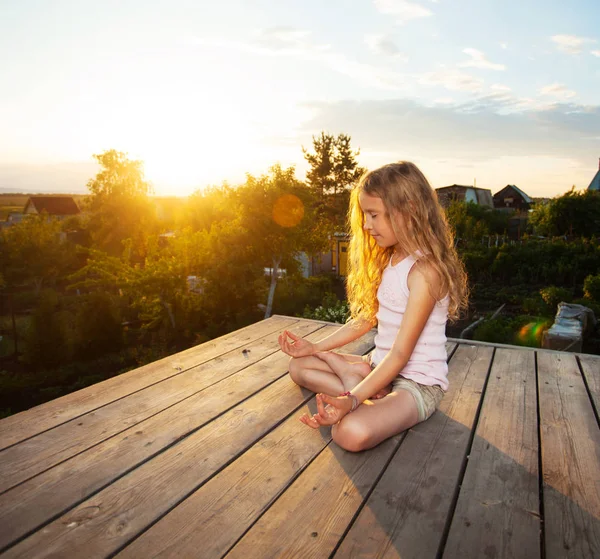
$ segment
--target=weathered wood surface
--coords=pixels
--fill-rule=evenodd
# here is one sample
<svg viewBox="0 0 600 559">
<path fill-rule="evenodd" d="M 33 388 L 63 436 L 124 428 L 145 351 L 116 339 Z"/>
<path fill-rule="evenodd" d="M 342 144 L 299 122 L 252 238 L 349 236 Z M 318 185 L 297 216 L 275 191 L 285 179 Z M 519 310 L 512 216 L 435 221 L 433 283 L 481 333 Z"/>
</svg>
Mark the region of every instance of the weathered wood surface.
<svg viewBox="0 0 600 559">
<path fill-rule="evenodd" d="M 487 557 L 519 557 L 534 559 L 540 556 L 540 530 L 538 468 L 538 441 L 535 362 L 533 353 L 516 350 L 498 349 L 491 370 L 456 509 L 453 517 L 448 540 L 444 552 L 445 558 L 475 556 L 480 552 Z"/>
<path fill-rule="evenodd" d="M 453 341 L 448 342 L 450 388 L 437 412 L 429 420 L 371 450 L 353 455 L 333 444 L 330 429 L 310 430 L 297 420 L 302 413 L 315 411 L 314 395 L 292 383 L 287 374 L 288 358 L 278 350 L 277 336 L 285 327 L 316 341 L 334 331 L 336 326 L 304 319 L 276 316 L 218 339 L 0 421 L 0 554 L 4 557 L 398 557 L 600 557 L 600 431 L 597 424 L 600 395 L 600 357 Z M 373 331 L 343 350 L 363 355 L 373 348 Z"/>
<path fill-rule="evenodd" d="M 449 363 L 450 389 L 442 401 L 440 408 L 429 420 L 411 429 L 378 485 L 339 549 L 335 557 L 370 557 L 402 558 L 435 557 L 443 535 L 452 501 L 466 456 L 471 433 L 493 352 L 491 348 L 460 345 Z"/>
<path fill-rule="evenodd" d="M 600 432 L 592 404 L 575 357 L 568 354 L 549 354 L 539 353 L 538 358 L 538 372 L 541 448 L 541 465 L 543 477 L 543 499 L 546 557 L 570 557 L 579 559 L 600 557 Z"/>
</svg>

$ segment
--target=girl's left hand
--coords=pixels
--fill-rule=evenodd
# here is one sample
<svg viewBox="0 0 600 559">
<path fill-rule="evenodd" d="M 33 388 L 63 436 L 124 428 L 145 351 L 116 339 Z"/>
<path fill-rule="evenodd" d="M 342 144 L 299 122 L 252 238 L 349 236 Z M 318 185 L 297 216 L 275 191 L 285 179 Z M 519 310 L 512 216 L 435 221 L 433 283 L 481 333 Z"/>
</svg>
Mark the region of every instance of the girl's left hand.
<svg viewBox="0 0 600 559">
<path fill-rule="evenodd" d="M 316 400 L 318 413 L 311 417 L 306 414 L 300 417 L 300 421 L 312 428 L 317 429 L 321 426 L 328 426 L 339 422 L 352 408 L 352 399 L 346 396 L 337 398 L 324 394 L 316 394 Z"/>
</svg>

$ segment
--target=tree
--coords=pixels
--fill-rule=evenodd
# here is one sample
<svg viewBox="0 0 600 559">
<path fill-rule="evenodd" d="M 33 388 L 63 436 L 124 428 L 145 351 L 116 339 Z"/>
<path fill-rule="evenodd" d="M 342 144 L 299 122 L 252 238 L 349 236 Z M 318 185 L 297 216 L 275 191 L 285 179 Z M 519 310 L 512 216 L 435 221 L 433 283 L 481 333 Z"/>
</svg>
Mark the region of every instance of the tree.
<svg viewBox="0 0 600 559">
<path fill-rule="evenodd" d="M 588 238 L 600 235 L 600 195 L 594 191 L 576 192 L 572 190 L 554 199 L 543 205 L 536 205 L 529 220 L 537 234 L 553 236 L 563 235 L 580 236 Z"/>
<path fill-rule="evenodd" d="M 349 200 L 349 193 L 360 177 L 364 173 L 364 169 L 359 167 L 356 157 L 360 154 L 359 150 L 353 151 L 351 147 L 351 136 L 340 133 L 337 137 L 322 131 L 318 137 L 313 136 L 313 154 L 303 147 L 303 152 L 310 168 L 307 174 L 307 184 L 316 197 L 315 209 L 328 219 L 332 228 L 340 230 L 345 229 L 347 212 Z"/>
<path fill-rule="evenodd" d="M 156 211 L 150 199 L 151 187 L 144 177 L 142 161 L 129 160 L 126 154 L 115 150 L 109 150 L 94 156 L 102 168 L 95 177 L 86 184 L 90 192 L 89 207 L 91 214 L 89 225 L 94 245 L 114 256 L 119 255 L 123 249 L 123 242 L 127 239 L 132 239 L 132 248 L 136 256 L 143 258 L 146 251 L 145 239 L 151 234 L 156 232 L 157 222 Z"/>
<path fill-rule="evenodd" d="M 269 173 L 258 178 L 248 175 L 246 183 L 237 190 L 241 213 L 241 224 L 247 231 L 264 266 L 271 268 L 271 281 L 266 308 L 265 317 L 271 316 L 273 300 L 281 264 L 286 261 L 291 264 L 297 254 L 301 252 L 312 254 L 325 248 L 327 241 L 326 231 L 323 227 L 323 222 L 315 215 L 313 200 L 308 190 L 296 179 L 294 166 L 283 170 L 278 164 L 270 169 Z"/>
<path fill-rule="evenodd" d="M 62 241 L 60 236 L 61 228 L 60 221 L 50 219 L 44 214 L 39 216 L 30 216 L 19 223 L 4 229 L 0 232 L 0 252 L 3 256 L 0 260 L 0 271 L 8 285 L 13 286 L 24 284 L 33 284 L 37 296 L 43 286 L 50 284 L 68 272 L 74 261 L 74 251 L 72 246 Z"/>
<path fill-rule="evenodd" d="M 309 164 L 310 168 L 306 176 L 308 186 L 321 198 L 335 189 L 334 177 L 335 159 L 335 139 L 333 135 L 322 132 L 318 137 L 312 136 L 314 154 L 302 147 L 305 158 Z"/>
</svg>

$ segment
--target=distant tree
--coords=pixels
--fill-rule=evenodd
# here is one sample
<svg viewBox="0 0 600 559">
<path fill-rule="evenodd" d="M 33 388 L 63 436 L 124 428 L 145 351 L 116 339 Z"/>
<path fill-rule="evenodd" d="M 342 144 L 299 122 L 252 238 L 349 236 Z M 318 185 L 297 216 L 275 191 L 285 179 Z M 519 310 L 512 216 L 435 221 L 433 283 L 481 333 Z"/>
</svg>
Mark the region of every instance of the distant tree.
<svg viewBox="0 0 600 559">
<path fill-rule="evenodd" d="M 95 247 L 105 251 L 114 256 L 119 255 L 123 249 L 123 240 L 132 239 L 134 253 L 142 258 L 145 254 L 145 239 L 156 231 L 157 223 L 156 210 L 150 198 L 151 187 L 144 177 L 142 161 L 128 159 L 126 154 L 113 149 L 94 156 L 101 166 L 101 170 L 87 185 L 91 195 L 89 200 L 90 220 L 89 227 Z"/>
<path fill-rule="evenodd" d="M 37 295 L 43 286 L 50 284 L 66 273 L 70 272 L 74 261 L 74 251 L 72 246 L 62 241 L 60 236 L 61 228 L 60 221 L 49 219 L 47 215 L 43 214 L 39 216 L 31 216 L 18 223 L 0 231 L 0 271 L 8 285 L 32 284 Z"/>
<path fill-rule="evenodd" d="M 451 202 L 446 211 L 447 219 L 454 230 L 457 238 L 469 241 L 477 240 L 478 242 L 484 235 L 495 234 L 503 234 L 507 231 L 509 214 L 470 202 L 458 201 L 456 200 Z"/>
<path fill-rule="evenodd" d="M 335 180 L 334 176 L 336 149 L 335 139 L 334 135 L 323 132 L 318 136 L 313 136 L 312 139 L 314 154 L 302 147 L 305 158 L 310 166 L 306 178 L 308 186 L 321 198 L 335 190 Z"/>
<path fill-rule="evenodd" d="M 211 187 L 196 191 L 188 198 L 186 203 L 180 214 L 178 222 L 178 228 L 183 229 L 189 227 L 194 231 L 204 230 L 209 231 L 213 224 L 225 220 L 230 221 L 235 219 L 235 205 L 232 203 L 234 199 L 233 188 L 226 183 L 218 187 Z"/>
<path fill-rule="evenodd" d="M 291 262 L 301 251 L 313 254 L 324 249 L 327 244 L 327 231 L 323 226 L 323 221 L 315 214 L 313 200 L 304 185 L 296 179 L 294 166 L 283 170 L 278 164 L 271 168 L 269 173 L 258 178 L 248 175 L 246 183 L 236 190 L 240 206 L 241 223 L 258 251 L 259 262 L 263 261 L 265 266 L 271 268 L 271 281 L 266 308 L 265 317 L 270 317 L 279 271 L 283 261 Z"/>
<path fill-rule="evenodd" d="M 600 235 L 600 195 L 594 191 L 576 192 L 572 190 L 563 195 L 553 199 L 544 205 L 535 205 L 530 220 L 535 232 L 541 235 L 556 236 L 562 235 L 579 236 L 588 238 Z"/>
<path fill-rule="evenodd" d="M 322 131 L 319 136 L 313 136 L 313 154 L 303 147 L 303 153 L 310 167 L 307 173 L 307 184 L 316 197 L 315 209 L 329 220 L 333 228 L 340 230 L 345 228 L 350 191 L 364 172 L 363 168 L 358 165 L 357 157 L 361 151 L 353 151 L 351 144 L 351 136 L 344 134 L 340 134 L 336 137 Z"/>
</svg>

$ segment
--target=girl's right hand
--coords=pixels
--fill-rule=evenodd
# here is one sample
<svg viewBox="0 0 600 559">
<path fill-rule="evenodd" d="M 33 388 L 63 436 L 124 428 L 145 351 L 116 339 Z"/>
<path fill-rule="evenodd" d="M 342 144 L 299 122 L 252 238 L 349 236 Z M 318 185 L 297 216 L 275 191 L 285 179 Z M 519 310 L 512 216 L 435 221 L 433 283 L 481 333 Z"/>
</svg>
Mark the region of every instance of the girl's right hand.
<svg viewBox="0 0 600 559">
<path fill-rule="evenodd" d="M 278 340 L 282 351 L 288 355 L 295 358 L 303 357 L 312 355 L 317 352 L 316 345 L 301 337 L 297 336 L 291 332 L 286 330 L 281 334 L 279 335 Z M 291 342 L 287 339 L 291 339 Z"/>
</svg>

